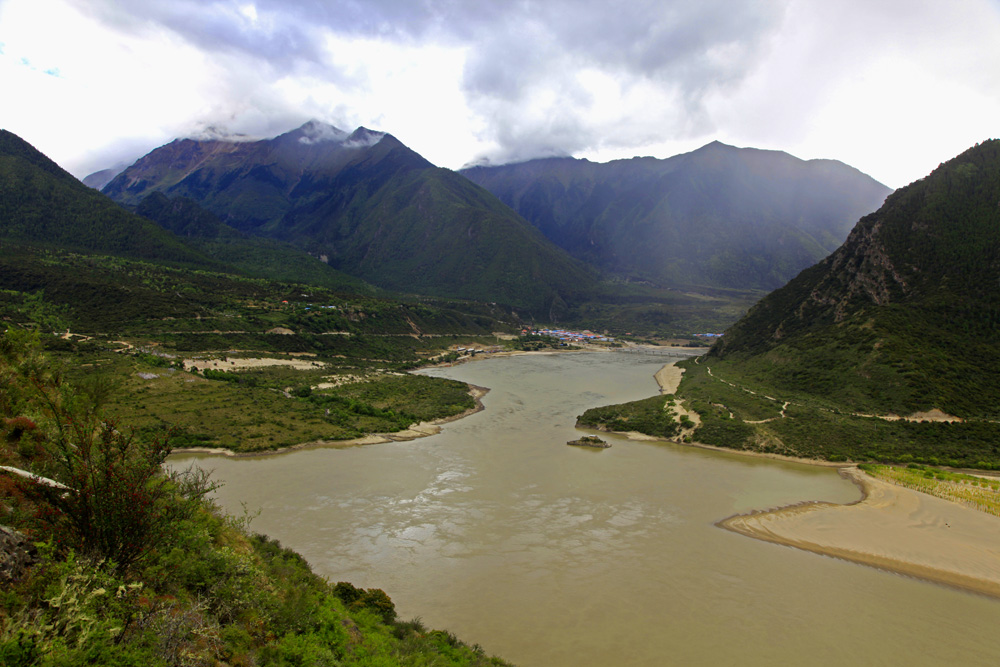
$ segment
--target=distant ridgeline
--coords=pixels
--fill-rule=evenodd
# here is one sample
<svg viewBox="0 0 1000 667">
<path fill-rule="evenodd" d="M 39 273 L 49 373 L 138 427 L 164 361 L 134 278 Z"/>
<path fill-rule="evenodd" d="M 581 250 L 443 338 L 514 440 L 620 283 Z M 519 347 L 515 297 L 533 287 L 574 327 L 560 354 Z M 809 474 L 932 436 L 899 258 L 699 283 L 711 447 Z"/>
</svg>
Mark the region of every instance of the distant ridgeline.
<svg viewBox="0 0 1000 667">
<path fill-rule="evenodd" d="M 223 265 L 194 250 L 149 220 L 128 212 L 103 195 L 86 186 L 18 136 L 5 130 L 0 130 L 0 240 L 87 252 L 97 252 L 208 269 L 221 269 Z"/>
<path fill-rule="evenodd" d="M 695 151 L 665 159 L 647 157 L 601 163 L 569 158 L 550 158 L 500 166 L 464 169 L 461 173 L 490 191 L 536 226 L 546 237 L 576 257 L 616 275 L 673 287 L 697 285 L 742 289 L 773 290 L 838 247 L 859 217 L 876 209 L 892 190 L 850 166 L 831 160 L 801 160 L 782 152 L 743 148 L 713 142 Z"/>
<path fill-rule="evenodd" d="M 704 420 L 693 440 L 741 449 L 834 459 L 909 461 L 1000 468 L 1000 141 L 990 139 L 937 168 L 931 175 L 891 194 L 879 210 L 862 218 L 838 250 L 759 302 L 701 360 L 681 362 L 688 369 L 679 393 L 693 404 Z"/>
</svg>

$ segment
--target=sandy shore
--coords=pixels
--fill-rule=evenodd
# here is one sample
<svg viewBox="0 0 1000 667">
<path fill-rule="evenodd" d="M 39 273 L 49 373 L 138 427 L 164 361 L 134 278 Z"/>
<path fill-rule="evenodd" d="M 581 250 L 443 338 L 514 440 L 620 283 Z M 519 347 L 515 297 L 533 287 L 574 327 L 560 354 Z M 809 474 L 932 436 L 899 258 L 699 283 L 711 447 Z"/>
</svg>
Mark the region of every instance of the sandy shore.
<svg viewBox="0 0 1000 667">
<path fill-rule="evenodd" d="M 862 490 L 862 500 L 846 505 L 810 502 L 770 511 L 734 516 L 719 522 L 719 526 L 748 536 L 911 576 L 995 597 L 1000 597 L 1000 519 L 964 506 L 871 478 L 856 468 L 843 468 L 842 473 L 857 483 Z"/>
<path fill-rule="evenodd" d="M 660 394 L 672 394 L 676 393 L 683 375 L 683 370 L 675 366 L 676 360 L 667 364 L 656 373 L 655 372 L 654 377 L 660 388 Z"/>
<path fill-rule="evenodd" d="M 841 474 L 858 484 L 861 497 L 857 502 L 844 505 L 819 502 L 806 502 L 787 507 L 734 516 L 720 521 L 719 526 L 747 536 L 898 573 L 977 593 L 1000 598 L 1000 519 L 980 511 L 870 477 L 855 467 L 823 461 L 734 450 L 694 442 L 677 444 L 732 453 L 840 468 Z M 663 395 L 676 393 L 683 371 L 670 363 L 654 375 Z M 636 440 L 663 440 L 634 432 L 621 434 Z"/>
</svg>

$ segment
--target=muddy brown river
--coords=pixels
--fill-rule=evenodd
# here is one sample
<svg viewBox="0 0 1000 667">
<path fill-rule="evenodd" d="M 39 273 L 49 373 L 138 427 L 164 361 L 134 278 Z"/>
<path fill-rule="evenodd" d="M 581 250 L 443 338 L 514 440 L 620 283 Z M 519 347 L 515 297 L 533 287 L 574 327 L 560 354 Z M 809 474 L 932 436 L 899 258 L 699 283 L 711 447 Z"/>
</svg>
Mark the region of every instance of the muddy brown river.
<svg viewBox="0 0 1000 667">
<path fill-rule="evenodd" d="M 489 387 L 484 411 L 444 426 L 441 434 L 413 441 L 337 449 L 309 449 L 270 457 L 243 459 L 186 455 L 171 458 L 176 466 L 195 461 L 224 483 L 216 498 L 231 513 L 261 510 L 251 526 L 305 555 L 316 572 L 332 580 L 385 589 L 404 620 L 418 616 L 430 627 L 452 631 L 466 641 L 523 666 L 690 665 L 1000 665 L 1000 601 L 731 533 L 714 525 L 731 514 L 813 500 L 851 502 L 861 493 L 833 470 L 609 436 L 610 450 L 566 446 L 583 433 L 574 427 L 576 417 L 589 407 L 648 397 L 658 391 L 653 375 L 667 359 L 617 353 L 571 353 L 494 359 L 424 372 Z"/>
</svg>

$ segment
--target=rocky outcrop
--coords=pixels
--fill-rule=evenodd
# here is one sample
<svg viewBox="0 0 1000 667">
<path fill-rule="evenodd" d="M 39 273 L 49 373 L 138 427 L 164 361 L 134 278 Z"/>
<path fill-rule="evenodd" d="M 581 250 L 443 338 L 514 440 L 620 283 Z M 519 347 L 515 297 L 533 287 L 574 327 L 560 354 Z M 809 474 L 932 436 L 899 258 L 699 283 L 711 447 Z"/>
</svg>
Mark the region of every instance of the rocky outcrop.
<svg viewBox="0 0 1000 667">
<path fill-rule="evenodd" d="M 21 533 L 7 526 L 0 526 L 0 583 L 10 583 L 19 580 L 29 568 L 38 561 L 37 551 L 32 543 Z"/>
<path fill-rule="evenodd" d="M 595 436 L 584 436 L 577 440 L 568 441 L 566 445 L 577 446 L 582 446 L 602 449 L 611 448 L 610 444 Z"/>
</svg>

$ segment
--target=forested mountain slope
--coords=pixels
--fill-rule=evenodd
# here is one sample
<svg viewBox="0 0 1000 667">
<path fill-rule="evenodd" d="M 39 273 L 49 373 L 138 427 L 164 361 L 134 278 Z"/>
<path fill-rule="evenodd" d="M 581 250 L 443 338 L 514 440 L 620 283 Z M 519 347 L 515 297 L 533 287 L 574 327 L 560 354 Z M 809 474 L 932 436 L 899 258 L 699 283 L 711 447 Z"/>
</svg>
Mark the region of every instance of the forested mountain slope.
<svg viewBox="0 0 1000 667">
<path fill-rule="evenodd" d="M 878 211 L 861 219 L 840 249 L 758 303 L 711 351 L 711 358 L 738 362 L 748 373 L 775 388 L 825 395 L 848 406 L 901 414 L 934 408 L 962 417 L 994 417 L 1000 412 L 1000 140 L 989 140 L 947 162 L 925 178 L 895 192 Z"/>
<path fill-rule="evenodd" d="M 878 211 L 862 218 L 839 250 L 762 299 L 699 360 L 679 362 L 686 371 L 677 395 L 588 411 L 580 420 L 583 425 L 619 430 L 635 430 L 733 449 L 836 461 L 873 461 L 1000 469 L 1000 140 L 991 140 L 975 146 L 920 180 L 892 194 Z M 688 409 L 697 411 L 701 424 L 683 421 Z"/>
<path fill-rule="evenodd" d="M 566 304 L 581 301 L 596 285 L 592 272 L 546 240 L 540 233 L 486 191 L 447 169 L 438 169 L 390 135 L 359 128 L 352 135 L 314 121 L 274 139 L 251 142 L 177 140 L 148 154 L 115 178 L 103 191 L 120 202 L 135 205 L 152 192 L 188 197 L 239 231 L 290 242 L 345 272 L 382 287 L 410 292 L 502 302 L 542 315 L 558 314 Z"/>
<path fill-rule="evenodd" d="M 743 289 L 774 289 L 836 248 L 859 217 L 877 208 L 891 190 L 846 164 L 828 160 L 804 161 L 782 152 L 740 148 L 714 142 L 695 151 L 663 160 L 646 157 L 600 164 L 571 158 L 552 158 L 494 167 L 473 167 L 460 173 L 494 193 L 544 233 L 548 238 L 575 256 L 613 273 L 669 286 L 706 285 Z"/>
<path fill-rule="evenodd" d="M 7 130 L 0 130 L 0 238 L 9 241 L 84 251 L 106 253 L 134 258 L 179 263 L 206 268 L 219 268 L 221 264 L 186 246 L 178 239 L 152 222 L 123 209 L 105 196 L 84 185 L 26 142 Z"/>
</svg>

